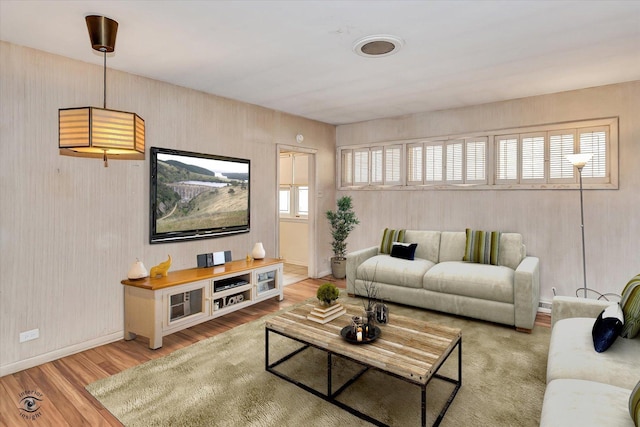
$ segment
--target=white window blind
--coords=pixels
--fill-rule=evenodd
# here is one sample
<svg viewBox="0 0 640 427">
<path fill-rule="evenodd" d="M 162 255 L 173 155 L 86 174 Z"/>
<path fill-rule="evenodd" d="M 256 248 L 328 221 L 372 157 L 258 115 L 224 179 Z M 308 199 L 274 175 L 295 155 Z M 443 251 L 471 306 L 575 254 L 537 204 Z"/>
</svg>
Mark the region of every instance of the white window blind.
<svg viewBox="0 0 640 427">
<path fill-rule="evenodd" d="M 353 184 L 353 150 L 341 150 L 341 186 L 349 186 Z"/>
<path fill-rule="evenodd" d="M 465 183 L 486 183 L 486 156 L 487 138 L 480 138 L 478 139 L 473 139 L 467 140 L 465 144 L 466 156 L 466 163 L 465 167 L 466 171 L 466 176 Z"/>
<path fill-rule="evenodd" d="M 607 161 L 606 157 L 607 147 L 607 133 L 605 129 L 601 129 L 597 130 L 579 130 L 579 141 L 580 153 L 589 153 L 593 154 L 592 158 L 585 166 L 582 171 L 583 178 L 603 178 L 607 176 Z"/>
<path fill-rule="evenodd" d="M 574 153 L 574 132 L 569 133 L 561 132 L 551 132 L 549 135 L 549 175 L 550 181 L 556 180 L 571 181 L 574 177 L 574 166 L 566 159 L 566 155 Z"/>
<path fill-rule="evenodd" d="M 387 185 L 397 185 L 402 183 L 401 172 L 402 146 L 391 146 L 385 148 L 385 174 L 384 183 Z"/>
<path fill-rule="evenodd" d="M 408 184 L 422 184 L 423 180 L 423 153 L 424 149 L 423 144 L 413 144 L 408 146 L 407 151 L 407 160 Z"/>
<path fill-rule="evenodd" d="M 522 168 L 521 175 L 522 181 L 527 181 L 531 182 L 535 181 L 540 182 L 544 182 L 545 174 L 545 134 L 535 134 L 522 136 L 521 151 L 521 162 Z"/>
<path fill-rule="evenodd" d="M 372 148 L 370 152 L 371 160 L 371 184 L 383 184 L 383 148 L 381 147 L 379 148 Z"/>
<path fill-rule="evenodd" d="M 463 144 L 462 140 L 457 142 L 450 142 L 446 144 L 446 180 L 450 183 L 462 183 L 463 157 Z"/>
<path fill-rule="evenodd" d="M 425 183 L 438 183 L 443 181 L 443 146 L 441 143 L 437 145 L 425 145 Z"/>
<path fill-rule="evenodd" d="M 354 177 L 353 181 L 355 185 L 365 185 L 369 183 L 369 149 L 364 149 L 360 150 L 354 150 Z"/>
<path fill-rule="evenodd" d="M 497 138 L 497 165 L 496 178 L 498 182 L 516 182 L 518 177 L 518 136 L 501 136 Z"/>
</svg>

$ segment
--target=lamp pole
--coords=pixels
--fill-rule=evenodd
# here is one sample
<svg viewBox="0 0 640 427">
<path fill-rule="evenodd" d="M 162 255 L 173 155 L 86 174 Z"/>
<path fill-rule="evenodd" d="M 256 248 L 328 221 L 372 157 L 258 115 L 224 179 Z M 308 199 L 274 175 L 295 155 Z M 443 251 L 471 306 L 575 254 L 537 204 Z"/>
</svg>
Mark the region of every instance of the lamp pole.
<svg viewBox="0 0 640 427">
<path fill-rule="evenodd" d="M 587 298 L 586 262 L 585 240 L 584 223 L 583 196 L 582 171 L 584 167 L 591 159 L 593 155 L 591 152 L 586 154 L 572 154 L 566 156 L 567 160 L 573 164 L 578 169 L 579 177 L 580 202 L 581 214 L 581 223 L 582 247 L 583 269 L 583 285 L 584 297 Z"/>
<path fill-rule="evenodd" d="M 580 189 L 580 195 L 581 217 L 581 223 L 582 245 L 583 269 L 584 293 L 584 297 L 587 298 L 587 291 L 586 268 L 586 263 L 585 240 L 584 222 L 583 199 L 582 172 L 583 166 L 579 167 L 578 166 Z"/>
</svg>

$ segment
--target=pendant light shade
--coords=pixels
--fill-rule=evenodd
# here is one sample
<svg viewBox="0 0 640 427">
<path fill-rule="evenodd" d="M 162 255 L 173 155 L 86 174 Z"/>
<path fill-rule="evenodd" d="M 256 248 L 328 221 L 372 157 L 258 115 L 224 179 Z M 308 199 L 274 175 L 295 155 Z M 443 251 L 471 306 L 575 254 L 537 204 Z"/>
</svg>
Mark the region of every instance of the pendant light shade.
<svg viewBox="0 0 640 427">
<path fill-rule="evenodd" d="M 145 124 L 143 119 L 134 113 L 106 109 L 106 53 L 115 51 L 115 43 L 118 26 L 117 22 L 105 17 L 92 15 L 85 17 L 93 49 L 102 52 L 104 56 L 104 108 L 90 107 L 59 109 L 59 144 L 60 154 L 81 157 L 94 157 L 103 158 L 105 166 L 108 166 L 107 158 L 133 160 L 145 160 Z"/>
</svg>

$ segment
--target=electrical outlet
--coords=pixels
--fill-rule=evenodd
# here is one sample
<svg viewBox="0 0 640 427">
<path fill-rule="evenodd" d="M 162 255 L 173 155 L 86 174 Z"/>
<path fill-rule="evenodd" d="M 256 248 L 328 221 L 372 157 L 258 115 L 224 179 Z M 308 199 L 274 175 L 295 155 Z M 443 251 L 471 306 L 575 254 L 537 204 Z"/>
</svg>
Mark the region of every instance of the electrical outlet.
<svg viewBox="0 0 640 427">
<path fill-rule="evenodd" d="M 21 343 L 39 338 L 39 329 L 34 329 L 20 333 L 19 337 L 20 343 Z"/>
</svg>

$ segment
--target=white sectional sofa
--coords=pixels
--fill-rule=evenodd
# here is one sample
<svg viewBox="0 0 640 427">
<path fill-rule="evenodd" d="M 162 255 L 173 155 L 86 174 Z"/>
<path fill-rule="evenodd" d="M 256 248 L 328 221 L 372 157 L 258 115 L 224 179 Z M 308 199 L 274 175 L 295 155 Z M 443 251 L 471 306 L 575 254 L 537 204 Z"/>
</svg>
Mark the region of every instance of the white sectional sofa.
<svg viewBox="0 0 640 427">
<path fill-rule="evenodd" d="M 584 427 L 634 427 L 634 422 L 630 415 L 629 401 L 632 390 L 640 380 L 640 338 L 627 339 L 618 337 L 607 351 L 599 353 L 594 350 L 592 329 L 596 319 L 602 310 L 611 304 L 611 302 L 571 297 L 558 297 L 553 298 L 552 311 L 552 329 L 547 368 L 547 381 L 540 423 L 541 427 L 579 426 Z"/>
<path fill-rule="evenodd" d="M 405 230 L 404 242 L 417 243 L 414 260 L 399 259 L 379 252 L 379 245 L 347 254 L 347 292 L 352 295 L 365 295 L 365 284 L 373 280 L 379 289 L 379 296 L 390 301 L 514 326 L 519 330 L 530 331 L 533 327 L 539 302 L 539 258 L 526 255 L 521 235 L 517 233 L 502 233 L 499 240 L 498 265 L 479 264 L 462 261 L 465 252 L 466 236 L 465 231 L 454 232 L 442 231 Z"/>
</svg>

